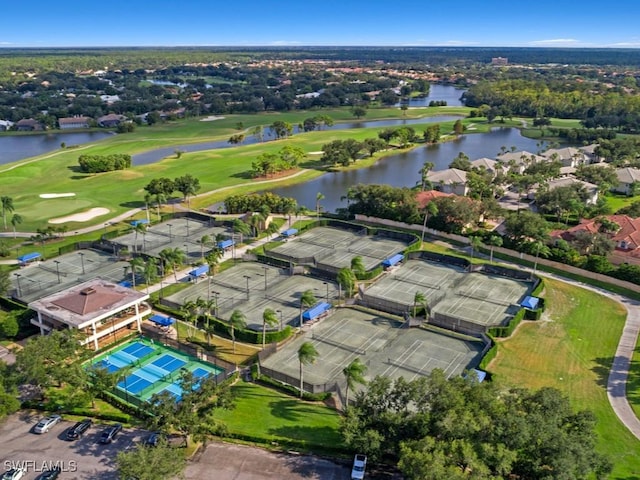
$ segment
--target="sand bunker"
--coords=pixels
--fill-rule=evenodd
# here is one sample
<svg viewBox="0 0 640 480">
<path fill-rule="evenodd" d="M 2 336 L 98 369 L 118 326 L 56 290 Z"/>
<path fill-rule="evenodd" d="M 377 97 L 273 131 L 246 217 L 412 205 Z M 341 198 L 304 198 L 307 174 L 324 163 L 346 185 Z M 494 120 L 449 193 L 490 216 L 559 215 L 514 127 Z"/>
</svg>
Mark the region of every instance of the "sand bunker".
<svg viewBox="0 0 640 480">
<path fill-rule="evenodd" d="M 223 116 L 209 116 L 200 120 L 201 121 L 206 122 L 218 120 L 226 118 Z"/>
<path fill-rule="evenodd" d="M 324 154 L 324 151 L 312 151 L 314 152 L 310 152 L 307 154 L 312 155 L 320 155 Z"/>
<path fill-rule="evenodd" d="M 59 198 L 66 197 L 73 197 L 77 194 L 73 193 L 46 193 L 44 194 L 40 194 L 39 197 L 45 199 Z"/>
<path fill-rule="evenodd" d="M 71 215 L 52 219 L 49 220 L 48 223 L 55 224 L 59 224 L 69 222 L 83 222 L 88 221 L 96 217 L 109 213 L 109 209 L 101 207 L 96 207 L 98 208 L 93 208 L 86 211 Z"/>
</svg>

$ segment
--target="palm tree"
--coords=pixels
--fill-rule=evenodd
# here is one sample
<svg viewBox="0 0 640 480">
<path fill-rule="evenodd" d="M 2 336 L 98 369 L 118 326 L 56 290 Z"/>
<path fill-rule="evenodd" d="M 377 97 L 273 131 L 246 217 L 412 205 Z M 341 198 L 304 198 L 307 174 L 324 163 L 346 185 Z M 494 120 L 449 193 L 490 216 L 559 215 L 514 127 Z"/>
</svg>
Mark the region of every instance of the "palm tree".
<svg viewBox="0 0 640 480">
<path fill-rule="evenodd" d="M 141 270 L 144 269 L 145 264 L 144 260 L 140 257 L 133 257 L 129 262 L 131 270 L 132 281 L 132 285 L 134 289 L 136 286 L 136 273 Z"/>
<path fill-rule="evenodd" d="M 177 267 L 184 263 L 186 257 L 184 252 L 180 249 L 176 247 L 177 248 L 166 248 L 159 252 L 159 256 L 165 266 L 171 266 L 174 274 L 174 278 L 176 283 L 178 282 L 177 275 Z"/>
<path fill-rule="evenodd" d="M 149 206 L 152 200 L 152 195 L 148 193 L 146 193 L 144 197 L 145 207 L 146 216 L 147 224 L 150 224 Z"/>
<path fill-rule="evenodd" d="M 310 307 L 316 304 L 317 300 L 314 295 L 312 290 L 308 289 L 301 294 L 300 299 L 300 329 L 303 325 L 303 307 Z"/>
<path fill-rule="evenodd" d="M 157 213 L 158 219 L 161 219 L 161 214 L 160 209 L 161 205 L 167 200 L 166 194 L 159 193 L 155 195 L 156 206 L 157 208 Z"/>
<path fill-rule="evenodd" d="M 435 166 L 433 162 L 428 162 L 428 161 L 423 164 L 423 165 L 419 172 L 421 176 L 421 191 L 425 191 L 428 183 L 429 184 L 430 183 L 428 179 L 428 175 L 429 173 Z"/>
<path fill-rule="evenodd" d="M 300 396 L 302 399 L 303 393 L 303 365 L 314 364 L 319 354 L 314 345 L 310 342 L 305 342 L 298 348 L 298 356 L 300 367 Z"/>
<path fill-rule="evenodd" d="M 275 222 L 271 222 L 267 228 L 266 231 L 269 236 L 269 240 L 270 239 L 276 234 L 279 232 L 279 228 L 277 224 Z"/>
<path fill-rule="evenodd" d="M 135 224 L 134 229 L 134 252 L 137 253 L 138 251 L 138 247 L 137 242 L 138 234 L 141 233 L 142 235 L 146 235 L 146 225 L 140 222 L 139 222 Z"/>
<path fill-rule="evenodd" d="M 491 248 L 490 251 L 490 263 L 494 263 L 493 262 L 494 247 L 500 247 L 503 245 L 503 241 L 502 237 L 493 235 L 495 236 L 490 236 L 487 241 Z"/>
<path fill-rule="evenodd" d="M 6 219 L 7 214 L 13 212 L 15 209 L 12 198 L 8 196 L 1 196 L 0 201 L 2 210 L 2 214 L 4 225 L 4 229 L 7 230 L 7 217 Z"/>
<path fill-rule="evenodd" d="M 143 274 L 146 286 L 147 294 L 149 294 L 149 285 L 154 282 L 157 278 L 158 274 L 157 264 L 157 260 L 154 258 L 150 258 L 144 263 Z"/>
<path fill-rule="evenodd" d="M 318 192 L 316 196 L 316 209 L 317 219 L 319 219 L 319 215 L 321 206 L 320 203 L 325 197 L 321 192 Z"/>
<path fill-rule="evenodd" d="M 365 375 L 367 370 L 367 366 L 361 362 L 359 357 L 356 358 L 341 371 L 345 377 L 347 385 L 345 395 L 345 408 L 348 408 L 349 398 L 349 391 L 354 389 L 357 383 L 362 385 L 366 384 Z"/>
<path fill-rule="evenodd" d="M 212 325 L 205 325 L 203 329 L 205 333 L 207 339 L 207 343 L 210 348 L 211 346 L 211 339 L 215 333 L 215 327 Z"/>
<path fill-rule="evenodd" d="M 205 258 L 206 261 L 209 266 L 209 275 L 214 276 L 217 270 L 219 263 L 223 256 L 223 251 L 215 246 L 207 255 Z"/>
<path fill-rule="evenodd" d="M 278 325 L 278 318 L 277 314 L 274 310 L 270 308 L 266 308 L 263 312 L 263 331 L 262 346 L 264 350 L 266 340 L 266 330 L 267 326 L 272 327 Z"/>
<path fill-rule="evenodd" d="M 476 236 L 472 236 L 471 238 L 470 236 L 471 256 L 471 260 L 473 260 L 474 252 L 475 251 L 479 251 L 480 247 L 482 244 L 482 240 L 480 237 Z"/>
<path fill-rule="evenodd" d="M 239 219 L 235 219 L 233 222 L 233 232 L 235 233 L 239 233 L 240 235 L 240 243 L 243 243 L 243 235 L 249 235 L 251 232 L 251 227 L 245 222 Z"/>
<path fill-rule="evenodd" d="M 16 232 L 16 227 L 23 222 L 23 218 L 20 214 L 14 213 L 11 218 L 10 222 L 13 228 L 14 237 L 15 239 L 17 235 Z"/>
<path fill-rule="evenodd" d="M 235 329 L 238 328 L 242 329 L 246 327 L 246 316 L 241 311 L 236 309 L 232 313 L 229 319 L 230 333 L 232 339 L 233 347 L 233 351 L 234 355 L 236 351 L 235 346 Z"/>
<path fill-rule="evenodd" d="M 435 202 L 431 201 L 425 207 L 425 213 L 422 232 L 421 239 L 421 248 L 424 242 L 425 231 L 429 216 L 434 216 L 438 214 L 438 207 Z"/>
<path fill-rule="evenodd" d="M 362 256 L 356 256 L 351 259 L 351 270 L 356 274 L 364 274 L 366 271 Z"/>
<path fill-rule="evenodd" d="M 197 242 L 200 244 L 201 252 L 201 258 L 204 263 L 204 259 L 205 261 L 204 250 L 205 246 L 210 246 L 212 242 L 212 240 L 211 236 L 207 235 L 203 235 L 199 241 Z"/>
<path fill-rule="evenodd" d="M 422 292 L 416 291 L 413 302 L 413 317 L 416 318 L 417 316 L 417 307 L 418 305 L 422 305 L 425 309 L 425 315 L 426 317 L 427 303 L 427 299 L 426 295 Z"/>
<path fill-rule="evenodd" d="M 193 337 L 194 329 L 198 316 L 198 308 L 195 301 L 186 301 L 179 310 L 184 320 L 188 324 L 189 328 L 189 337 Z"/>
</svg>

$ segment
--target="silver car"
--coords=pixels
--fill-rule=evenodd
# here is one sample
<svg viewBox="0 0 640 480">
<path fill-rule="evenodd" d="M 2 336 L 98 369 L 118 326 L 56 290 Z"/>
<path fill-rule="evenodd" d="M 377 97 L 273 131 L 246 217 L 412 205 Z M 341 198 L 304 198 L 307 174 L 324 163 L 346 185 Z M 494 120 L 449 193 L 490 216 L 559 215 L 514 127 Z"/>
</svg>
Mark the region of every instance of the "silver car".
<svg viewBox="0 0 640 480">
<path fill-rule="evenodd" d="M 33 432 L 37 434 L 42 434 L 48 432 L 50 428 L 51 428 L 62 420 L 62 416 L 53 414 L 47 417 L 41 419 L 33 428 Z"/>
</svg>

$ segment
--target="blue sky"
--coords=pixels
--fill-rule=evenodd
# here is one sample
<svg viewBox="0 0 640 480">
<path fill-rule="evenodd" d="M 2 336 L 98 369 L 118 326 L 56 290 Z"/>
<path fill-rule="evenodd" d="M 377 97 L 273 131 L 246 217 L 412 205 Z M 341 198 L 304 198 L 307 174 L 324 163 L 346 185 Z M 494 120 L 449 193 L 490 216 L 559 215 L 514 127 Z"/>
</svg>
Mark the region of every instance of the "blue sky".
<svg viewBox="0 0 640 480">
<path fill-rule="evenodd" d="M 38 0 L 23 2 L 6 0 L 0 9 L 0 47 L 135 46 L 260 46 L 288 45 L 455 46 L 578 47 L 617 47 L 640 48 L 640 5 L 637 0 L 606 2 L 591 0 L 449 0 L 436 2 L 427 0 L 384 1 L 378 0 L 330 0 L 312 2 L 303 0 L 243 1 L 215 0 L 114 0 L 103 2 L 70 0 L 65 2 Z"/>
</svg>

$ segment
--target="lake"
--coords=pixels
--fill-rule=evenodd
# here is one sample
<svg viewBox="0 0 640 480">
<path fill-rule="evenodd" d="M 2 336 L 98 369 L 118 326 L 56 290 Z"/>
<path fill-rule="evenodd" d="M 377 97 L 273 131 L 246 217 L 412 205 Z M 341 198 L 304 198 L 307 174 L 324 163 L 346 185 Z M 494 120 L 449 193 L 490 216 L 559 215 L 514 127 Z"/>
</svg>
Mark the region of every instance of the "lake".
<svg viewBox="0 0 640 480">
<path fill-rule="evenodd" d="M 484 157 L 493 158 L 500 152 L 503 145 L 508 149 L 515 145 L 517 151 L 524 150 L 535 153 L 539 150 L 535 140 L 523 137 L 517 128 L 494 128 L 491 132 L 483 134 L 467 134 L 454 141 L 430 146 L 420 146 L 412 150 L 383 158 L 369 168 L 327 173 L 313 180 L 300 184 L 273 189 L 272 192 L 282 196 L 295 198 L 299 204 L 312 210 L 316 209 L 316 195 L 320 192 L 326 197 L 320 202 L 324 211 L 333 212 L 338 208 L 347 206 L 346 200 L 342 200 L 350 186 L 358 184 L 385 184 L 397 187 L 414 187 L 421 179 L 419 172 L 426 161 L 434 163 L 434 170 L 445 170 L 459 152 L 464 152 L 472 161 Z"/>
<path fill-rule="evenodd" d="M 114 134 L 107 132 L 79 132 L 77 133 L 48 133 L 28 135 L 0 135 L 0 164 L 5 164 L 40 155 L 60 149 L 60 145 L 64 142 L 67 146 L 79 145 L 99 141 Z"/>
<path fill-rule="evenodd" d="M 452 86 L 436 84 L 432 84 L 430 87 L 429 95 L 425 97 L 415 97 L 410 99 L 408 103 L 409 107 L 427 107 L 431 101 L 446 101 L 448 106 L 464 106 L 460 98 L 467 89 L 460 89 Z M 396 105 L 400 107 L 400 103 Z"/>
</svg>

